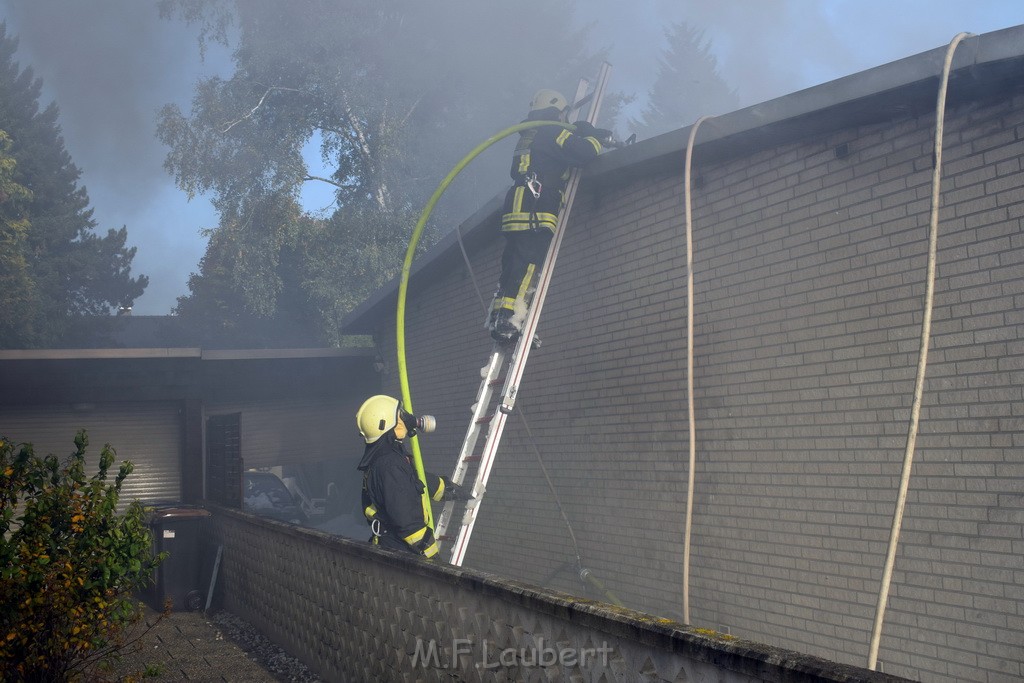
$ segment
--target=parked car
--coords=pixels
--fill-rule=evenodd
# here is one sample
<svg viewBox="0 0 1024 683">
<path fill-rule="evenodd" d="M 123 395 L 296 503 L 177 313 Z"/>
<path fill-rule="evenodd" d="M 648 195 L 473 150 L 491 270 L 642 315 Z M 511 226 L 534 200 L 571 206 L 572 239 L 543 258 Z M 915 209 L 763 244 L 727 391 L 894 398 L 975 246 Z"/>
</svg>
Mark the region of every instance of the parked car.
<svg viewBox="0 0 1024 683">
<path fill-rule="evenodd" d="M 244 472 L 243 487 L 243 509 L 257 515 L 297 524 L 304 524 L 308 520 L 307 516 L 281 479 L 273 473 L 250 470 Z"/>
</svg>

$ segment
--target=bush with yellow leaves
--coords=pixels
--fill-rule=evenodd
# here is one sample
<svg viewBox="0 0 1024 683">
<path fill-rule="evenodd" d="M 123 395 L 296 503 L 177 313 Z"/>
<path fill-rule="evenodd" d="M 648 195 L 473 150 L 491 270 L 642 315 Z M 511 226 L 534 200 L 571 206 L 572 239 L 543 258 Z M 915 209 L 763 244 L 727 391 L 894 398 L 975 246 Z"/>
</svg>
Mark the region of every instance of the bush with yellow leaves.
<svg viewBox="0 0 1024 683">
<path fill-rule="evenodd" d="M 85 476 L 86 431 L 81 429 L 74 439 L 76 450 L 63 464 L 54 456 L 36 457 L 30 444 L 15 445 L 0 437 L 0 681 L 70 681 L 93 677 L 100 666 L 116 659 L 132 627 L 142 615 L 141 605 L 132 599 L 132 592 L 149 584 L 162 557 L 153 557 L 151 536 L 140 504 L 136 500 L 119 513 L 118 502 L 122 484 L 134 466 L 124 460 L 113 483 L 107 483 L 107 474 L 116 457 L 109 443 L 102 449 L 97 475 Z"/>
</svg>

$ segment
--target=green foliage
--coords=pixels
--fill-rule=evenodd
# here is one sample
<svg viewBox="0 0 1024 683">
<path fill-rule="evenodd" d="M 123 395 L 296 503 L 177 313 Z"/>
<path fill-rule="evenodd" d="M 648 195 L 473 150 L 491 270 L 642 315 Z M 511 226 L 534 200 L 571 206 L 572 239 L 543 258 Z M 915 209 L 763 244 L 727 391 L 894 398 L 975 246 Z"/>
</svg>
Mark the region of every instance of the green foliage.
<svg viewBox="0 0 1024 683">
<path fill-rule="evenodd" d="M 189 194 L 210 193 L 221 217 L 198 273 L 189 280 L 190 296 L 179 299 L 178 314 L 208 330 L 245 332 L 257 318 L 319 331 L 320 340 L 337 343 L 337 321 L 375 289 L 396 275 L 418 214 L 443 177 L 474 145 L 523 118 L 534 90 L 554 86 L 572 94 L 580 76 L 596 75 L 601 56 L 586 52 L 586 30 L 573 30 L 573 0 L 523 0 L 496 20 L 493 5 L 472 0 L 363 2 L 308 0 L 161 0 L 161 13 L 199 26 L 202 44 L 215 39 L 233 47 L 234 73 L 228 78 L 210 78 L 197 85 L 190 113 L 168 104 L 159 115 L 158 135 L 170 150 L 164 165 Z M 506 186 L 513 140 L 482 158 L 448 190 L 421 242 L 424 249 Z M 309 215 L 295 208 L 304 185 L 330 185 L 336 202 L 322 215 Z M 318 142 L 325 171 L 311 170 L 302 155 L 308 144 Z"/>
<path fill-rule="evenodd" d="M 97 475 L 85 476 L 86 431 L 82 430 L 75 436 L 76 451 L 62 464 L 55 456 L 37 457 L 29 443 L 16 446 L 0 438 L 0 679 L 7 681 L 67 681 L 82 677 L 96 665 L 114 658 L 125 643 L 129 628 L 141 617 L 140 605 L 131 599 L 131 592 L 147 585 L 162 557 L 152 557 L 152 542 L 141 505 L 136 500 L 119 513 L 117 508 L 122 484 L 133 468 L 129 461 L 122 462 L 113 483 L 107 483 L 108 472 L 115 460 L 115 452 L 108 444 L 101 451 Z"/>
<path fill-rule="evenodd" d="M 301 214 L 295 202 L 288 202 L 287 210 L 265 209 L 252 220 L 287 217 L 295 221 L 287 231 L 280 228 L 282 222 L 261 223 L 259 231 L 230 225 L 211 232 L 207 251 L 200 263 L 201 274 L 190 277 L 191 296 L 179 299 L 177 313 L 184 319 L 201 322 L 194 331 L 203 345 L 212 348 L 242 341 L 255 347 L 317 343 L 339 347 L 345 339 L 339 335 L 339 324 L 344 315 L 394 275 L 394 263 L 401 263 L 406 247 L 405 241 L 391 238 L 388 226 L 392 220 L 414 224 L 417 217 L 408 212 L 402 215 L 346 207 L 324 220 Z"/>
<path fill-rule="evenodd" d="M 33 338 L 32 312 L 36 305 L 37 296 L 34 283 L 29 270 L 27 255 L 27 237 L 30 226 L 27 216 L 26 205 L 33 195 L 28 189 L 14 180 L 17 162 L 10 154 L 11 141 L 6 132 L 0 129 L 0 309 L 5 313 L 0 319 L 0 340 L 6 340 L 13 345 L 20 346 L 28 345 Z"/>
<path fill-rule="evenodd" d="M 0 284 L 13 287 L 0 286 L 0 310 L 4 311 L 4 324 L 0 326 L 0 348 L 42 347 L 56 345 L 76 316 L 110 313 L 115 306 L 129 304 L 142 294 L 149 280 L 144 276 L 132 278 L 129 271 L 136 249 L 126 247 L 126 228 L 109 230 L 105 236 L 97 235 L 86 189 L 78 187 L 80 173 L 65 149 L 58 122 L 58 108 L 53 104 L 40 111 L 41 80 L 34 78 L 30 67 L 22 70 L 14 58 L 18 42 L 7 36 L 5 23 L 0 22 L 0 128 L 8 138 L 0 147 L 0 182 L 8 188 L 0 192 Z M 32 190 L 19 193 L 18 187 Z"/>
<path fill-rule="evenodd" d="M 155 678 L 161 676 L 163 673 L 163 666 L 158 664 L 156 665 L 147 665 L 144 670 L 142 674 L 142 678 Z"/>
</svg>

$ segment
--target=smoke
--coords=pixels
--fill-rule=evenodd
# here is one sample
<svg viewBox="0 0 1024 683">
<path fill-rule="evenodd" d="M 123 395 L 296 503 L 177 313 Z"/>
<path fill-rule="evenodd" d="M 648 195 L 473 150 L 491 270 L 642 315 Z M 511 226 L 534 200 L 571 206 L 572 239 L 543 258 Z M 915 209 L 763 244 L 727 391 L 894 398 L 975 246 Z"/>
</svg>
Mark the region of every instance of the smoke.
<svg viewBox="0 0 1024 683">
<path fill-rule="evenodd" d="M 150 275 L 150 287 L 135 307 L 135 313 L 169 313 L 206 248 L 199 229 L 216 225 L 216 215 L 203 197 L 189 203 L 161 166 L 166 152 L 154 135 L 156 109 L 171 102 L 188 111 L 194 82 L 202 76 L 231 74 L 227 53 L 214 46 L 204 63 L 199 60 L 195 31 L 181 22 L 160 20 L 155 3 L 138 0 L 0 0 L 0 5 L 10 33 L 21 40 L 17 58 L 44 79 L 43 107 L 54 99 L 59 105 L 65 142 L 89 193 L 100 231 L 127 225 L 130 244 L 139 247 L 133 270 Z M 682 21 L 704 30 L 722 75 L 746 106 L 941 46 L 960 30 L 981 33 L 1022 23 L 1024 14 L 1014 3 L 986 0 L 965 3 L 959 0 L 833 0 L 825 3 L 802 0 L 759 0 L 755 2 L 708 0 L 646 0 L 640 3 L 605 0 L 577 0 L 577 23 L 591 26 L 592 48 L 609 47 L 613 71 L 610 90 L 637 95 L 637 101 L 623 112 L 626 118 L 639 112 L 657 73 L 666 27 Z M 537 88 L 546 85 L 545 74 L 536 74 Z M 323 208 L 322 196 L 309 209 Z M 481 69 L 487 69 L 488 59 L 480 59 Z M 466 140 L 466 149 L 480 141 Z M 505 59 L 516 55 L 493 55 Z"/>
<path fill-rule="evenodd" d="M 155 3 L 130 0 L 93 0 L 89 2 L 0 0 L 9 33 L 20 40 L 16 59 L 44 81 L 40 107 L 57 101 L 65 146 L 82 175 L 80 182 L 89 193 L 98 232 L 127 225 L 129 244 L 138 248 L 132 272 L 150 275 L 150 286 L 135 308 L 135 313 L 166 313 L 186 288 L 187 275 L 196 267 L 205 247 L 198 228 L 215 226 L 216 218 L 208 202 L 200 198 L 188 204 L 162 166 L 166 151 L 155 137 L 156 109 L 171 101 L 188 107 L 194 81 L 217 66 L 226 67 L 224 57 L 213 52 L 205 65 L 198 59 L 195 34 L 180 23 L 160 20 Z"/>
<path fill-rule="evenodd" d="M 665 43 L 663 32 L 668 25 L 684 21 L 704 31 L 724 79 L 738 93 L 742 106 L 748 106 L 945 45 L 960 31 L 983 33 L 1024 23 L 1024 10 L 996 0 L 983 0 L 971 4 L 950 0 L 833 0 L 829 2 L 807 2 L 803 0 L 759 0 L 752 2 L 709 0 L 653 0 L 640 4 L 601 0 L 581 3 L 580 24 L 593 23 L 598 44 L 611 46 L 614 71 L 611 88 L 644 97 L 657 72 L 657 59 Z M 629 110 L 640 109 L 640 102 Z"/>
</svg>

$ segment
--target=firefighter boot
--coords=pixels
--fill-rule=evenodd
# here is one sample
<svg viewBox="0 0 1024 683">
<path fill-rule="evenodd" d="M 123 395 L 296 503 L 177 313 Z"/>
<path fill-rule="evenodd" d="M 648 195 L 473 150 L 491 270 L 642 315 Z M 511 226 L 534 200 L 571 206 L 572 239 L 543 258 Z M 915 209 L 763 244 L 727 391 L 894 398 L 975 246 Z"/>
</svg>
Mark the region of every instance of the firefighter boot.
<svg viewBox="0 0 1024 683">
<path fill-rule="evenodd" d="M 500 344 L 505 345 L 513 343 L 517 338 L 520 332 L 518 328 L 512 321 L 513 310 L 505 308 L 501 308 L 492 314 L 493 320 L 490 334 L 493 339 Z"/>
</svg>

